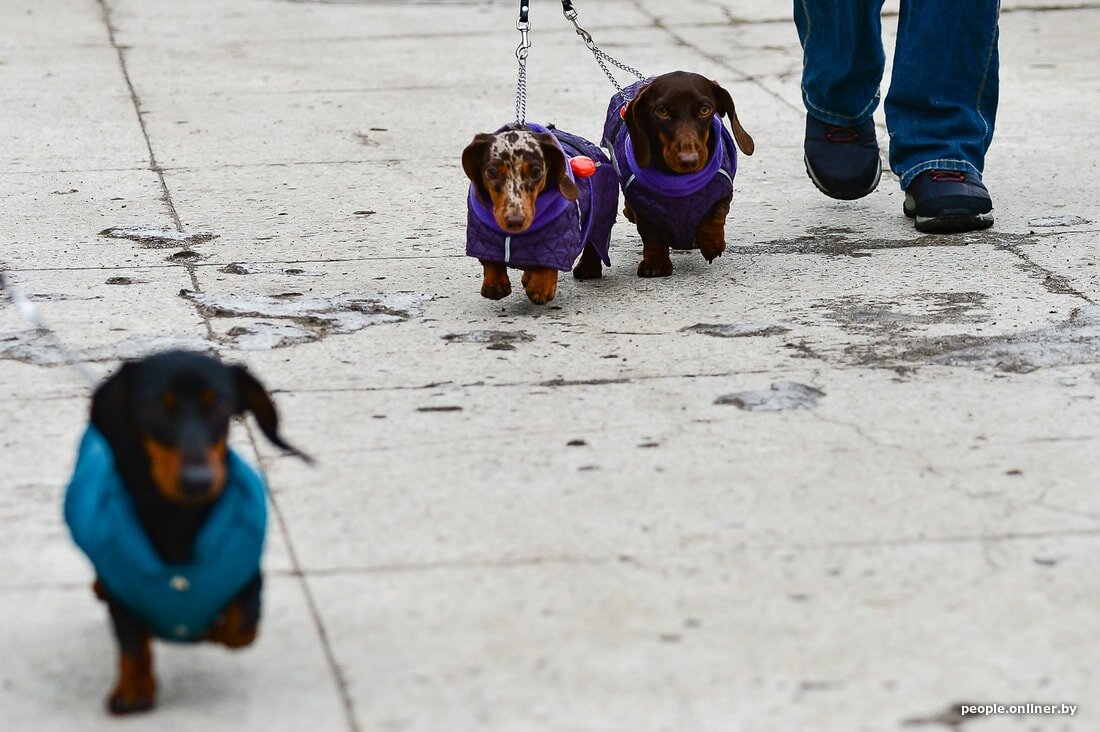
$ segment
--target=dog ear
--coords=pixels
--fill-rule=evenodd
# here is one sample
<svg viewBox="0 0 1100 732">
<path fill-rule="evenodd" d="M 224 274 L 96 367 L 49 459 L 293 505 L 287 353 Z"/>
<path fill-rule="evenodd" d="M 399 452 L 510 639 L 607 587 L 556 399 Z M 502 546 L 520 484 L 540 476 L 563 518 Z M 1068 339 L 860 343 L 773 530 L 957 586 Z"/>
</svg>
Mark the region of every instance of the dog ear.
<svg viewBox="0 0 1100 732">
<path fill-rule="evenodd" d="M 261 383 L 243 366 L 235 365 L 230 367 L 237 391 L 237 405 L 236 414 L 242 414 L 247 411 L 252 413 L 266 438 L 277 446 L 312 465 L 314 459 L 285 442 L 278 433 L 278 416 L 272 399 Z"/>
<path fill-rule="evenodd" d="M 487 151 L 494 139 L 494 135 L 481 133 L 475 136 L 473 140 L 463 151 L 462 162 L 464 171 L 473 184 L 478 200 L 484 204 L 489 205 L 491 201 L 489 193 L 484 184 L 482 173 Z"/>
<path fill-rule="evenodd" d="M 652 162 L 652 144 L 650 135 L 647 129 L 648 125 L 648 113 L 641 102 L 651 87 L 646 85 L 628 104 L 624 118 L 631 140 L 635 158 L 640 167 L 649 167 Z"/>
<path fill-rule="evenodd" d="M 579 190 L 573 180 L 569 177 L 567 167 L 568 163 L 564 154 L 551 133 L 538 133 L 536 138 L 540 145 L 548 169 L 548 180 L 554 181 L 561 194 L 570 201 L 576 201 L 579 196 Z"/>
<path fill-rule="evenodd" d="M 754 140 L 742 127 L 737 116 L 733 100 L 729 92 L 715 81 L 711 81 L 712 91 L 715 96 L 718 106 L 717 113 L 721 116 L 729 116 L 734 138 L 742 153 L 748 156 L 753 155 L 755 148 Z"/>
</svg>

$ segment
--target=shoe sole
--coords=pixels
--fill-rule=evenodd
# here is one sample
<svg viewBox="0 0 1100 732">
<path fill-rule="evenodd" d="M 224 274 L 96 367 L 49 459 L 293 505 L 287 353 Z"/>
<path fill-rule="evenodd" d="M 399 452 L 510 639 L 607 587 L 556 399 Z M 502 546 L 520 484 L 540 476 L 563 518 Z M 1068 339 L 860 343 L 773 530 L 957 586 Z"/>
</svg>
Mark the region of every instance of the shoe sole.
<svg viewBox="0 0 1100 732">
<path fill-rule="evenodd" d="M 976 214 L 964 210 L 946 211 L 939 216 L 933 217 L 917 216 L 914 210 L 909 207 L 910 198 L 907 193 L 906 201 L 903 207 L 903 212 L 906 217 L 915 219 L 915 229 L 923 233 L 958 233 L 986 229 L 993 225 L 994 221 L 992 211 Z"/>
<path fill-rule="evenodd" d="M 982 214 L 950 214 L 933 217 L 927 217 L 915 216 L 915 227 L 917 231 L 924 233 L 933 233 L 942 234 L 959 233 L 986 229 L 992 226 L 995 221 L 991 212 Z"/>
<path fill-rule="evenodd" d="M 866 196 L 873 192 L 877 187 L 881 179 L 882 169 L 881 162 L 876 172 L 876 176 L 874 180 L 868 188 L 862 191 L 851 193 L 846 192 L 840 193 L 830 190 L 821 183 L 814 173 L 808 161 L 808 157 L 804 155 L 804 163 L 806 171 L 811 180 L 817 189 L 829 197 L 839 200 L 856 200 Z"/>
</svg>

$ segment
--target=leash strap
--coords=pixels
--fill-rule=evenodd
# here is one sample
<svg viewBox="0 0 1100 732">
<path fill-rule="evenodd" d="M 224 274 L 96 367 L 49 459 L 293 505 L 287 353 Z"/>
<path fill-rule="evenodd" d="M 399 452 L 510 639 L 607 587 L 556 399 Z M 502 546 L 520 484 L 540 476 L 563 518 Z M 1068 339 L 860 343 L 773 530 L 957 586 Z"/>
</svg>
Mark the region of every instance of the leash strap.
<svg viewBox="0 0 1100 732">
<path fill-rule="evenodd" d="M 629 100 L 608 64 L 636 77 L 640 81 L 647 78 L 645 74 L 633 67 L 619 61 L 602 50 L 595 42 L 590 32 L 581 25 L 578 19 L 579 15 L 573 5 L 572 0 L 562 0 L 563 12 L 564 17 L 573 25 L 575 30 L 590 51 L 608 79 L 625 101 Z"/>
<path fill-rule="evenodd" d="M 4 271 L 0 270 L 0 292 L 6 293 L 21 315 L 35 331 L 49 339 L 52 344 L 62 356 L 68 364 L 73 366 L 93 389 L 98 383 L 98 379 L 87 367 L 82 357 L 65 346 L 56 332 L 45 324 L 40 315 L 36 304 L 28 298 L 14 285 L 9 277 Z"/>
</svg>

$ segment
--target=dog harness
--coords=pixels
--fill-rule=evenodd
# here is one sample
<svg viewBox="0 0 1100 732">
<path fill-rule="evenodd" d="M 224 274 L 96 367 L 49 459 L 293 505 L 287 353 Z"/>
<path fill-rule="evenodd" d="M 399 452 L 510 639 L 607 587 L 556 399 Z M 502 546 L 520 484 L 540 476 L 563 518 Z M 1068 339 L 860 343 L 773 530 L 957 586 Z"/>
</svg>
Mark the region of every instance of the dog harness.
<svg viewBox="0 0 1100 732">
<path fill-rule="evenodd" d="M 699 172 L 687 174 L 666 173 L 640 166 L 635 158 L 633 146 L 623 115 L 629 100 L 634 99 L 653 79 L 648 79 L 634 84 L 612 97 L 605 122 L 603 146 L 611 153 L 612 163 L 619 177 L 626 202 L 635 212 L 646 212 L 646 217 L 663 223 L 671 236 L 670 246 L 675 249 L 694 249 L 696 232 L 706 215 L 716 203 L 730 198 L 733 192 L 733 179 L 736 175 L 737 151 L 731 134 L 716 114 L 713 120 L 712 149 L 706 166 Z"/>
<path fill-rule="evenodd" d="M 609 159 L 601 149 L 584 138 L 559 130 L 528 123 L 526 128 L 535 133 L 549 132 L 556 140 L 567 159 L 566 173 L 578 186 L 580 194 L 576 202 L 569 201 L 554 186 L 536 198 L 534 222 L 523 233 L 511 233 L 498 226 L 493 215 L 490 203 L 479 200 L 475 186 L 471 185 L 468 197 L 467 254 L 483 261 L 500 262 L 517 269 L 548 268 L 569 272 L 583 250 L 586 242 L 591 243 L 605 265 L 610 265 L 609 251 L 611 231 L 616 219 L 618 203 L 618 184 Z M 568 160 L 580 156 L 589 157 L 595 164 L 595 172 L 588 177 L 576 176 Z"/>
<path fill-rule="evenodd" d="M 235 596 L 256 576 L 260 566 L 266 526 L 265 485 L 261 476 L 230 449 L 227 482 L 196 538 L 193 559 L 189 564 L 166 564 L 156 552 L 139 520 L 130 496 L 118 472 L 110 445 L 98 430 L 89 425 L 81 441 L 75 470 L 65 495 L 64 516 L 75 542 L 91 560 L 97 575 L 113 599 L 122 604 L 162 639 L 191 642 L 200 638 Z"/>
</svg>

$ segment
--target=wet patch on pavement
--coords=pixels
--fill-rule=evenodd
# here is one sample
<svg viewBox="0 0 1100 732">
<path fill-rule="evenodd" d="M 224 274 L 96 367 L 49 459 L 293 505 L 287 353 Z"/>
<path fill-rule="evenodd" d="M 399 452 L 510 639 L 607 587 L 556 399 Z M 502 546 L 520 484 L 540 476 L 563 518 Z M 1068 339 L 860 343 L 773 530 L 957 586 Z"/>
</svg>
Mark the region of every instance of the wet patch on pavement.
<svg viewBox="0 0 1100 732">
<path fill-rule="evenodd" d="M 715 337 L 726 338 L 752 337 L 780 335 L 790 332 L 789 328 L 777 325 L 753 323 L 731 324 L 716 324 L 698 323 L 694 325 L 682 328 L 681 332 L 691 332 Z"/>
<path fill-rule="evenodd" d="M 51 339 L 37 331 L 24 331 L 0 337 L 0 360 L 11 360 L 38 366 L 55 366 L 70 365 L 76 362 L 110 362 L 140 358 L 154 353 L 179 348 L 213 353 L 214 344 L 203 338 L 184 338 L 134 335 L 110 345 L 75 350 L 70 346 L 71 353 L 66 354 L 58 350 Z"/>
<path fill-rule="evenodd" d="M 146 248 L 155 249 L 163 249 L 188 246 L 204 243 L 219 238 L 217 234 L 207 232 L 183 233 L 172 230 L 153 227 L 110 227 L 98 233 L 100 237 L 133 241 Z"/>
<path fill-rule="evenodd" d="M 306 277 L 322 277 L 327 276 L 325 272 L 309 270 L 297 267 L 280 267 L 255 263 L 231 263 L 217 269 L 218 272 L 237 275 L 270 274 L 277 274 Z"/>
<path fill-rule="evenodd" d="M 1066 321 L 1041 329 L 1003 336 L 958 335 L 848 346 L 845 353 L 854 359 L 857 365 L 898 369 L 918 365 L 938 365 L 989 368 L 1011 373 L 1028 373 L 1043 368 L 1100 363 L 1100 306 L 1088 305 L 1074 310 Z"/>
<path fill-rule="evenodd" d="M 795 382 L 775 382 L 768 390 L 748 391 L 724 395 L 715 400 L 714 404 L 735 406 L 746 411 L 759 412 L 811 408 L 815 406 L 820 398 L 825 396 L 825 392 L 814 387 Z"/>
<path fill-rule="evenodd" d="M 789 239 L 765 241 L 754 245 L 727 245 L 726 254 L 754 255 L 767 254 L 868 257 L 879 251 L 908 249 L 964 247 L 971 245 L 989 245 L 1001 248 L 1023 244 L 1035 244 L 1038 238 L 1030 234 L 1017 234 L 989 231 L 949 235 L 935 234 L 917 236 L 909 239 L 877 239 L 845 227 L 816 227 L 808 230 L 808 235 Z"/>
<path fill-rule="evenodd" d="M 1087 225 L 1092 221 L 1076 215 L 1044 215 L 1027 221 L 1029 226 L 1037 228 L 1045 228 Z"/>
<path fill-rule="evenodd" d="M 947 323 L 982 322 L 988 296 L 977 292 L 925 292 L 892 298 L 867 298 L 859 296 L 851 296 L 817 301 L 810 309 L 821 311 L 825 318 L 843 324 L 846 330 L 865 333 L 897 332 L 911 329 L 915 327 Z"/>
<path fill-rule="evenodd" d="M 366 295 L 344 293 L 329 297 L 309 296 L 294 292 L 271 296 L 250 296 L 218 295 L 182 290 L 180 296 L 194 303 L 202 316 L 213 319 L 247 319 L 253 321 L 232 326 L 226 335 L 234 346 L 243 350 L 263 350 L 319 340 L 330 335 L 353 333 L 369 326 L 404 322 L 421 315 L 423 305 L 435 297 L 424 293 L 406 292 Z"/>
<path fill-rule="evenodd" d="M 442 336 L 442 340 L 451 343 L 468 343 L 487 344 L 487 350 L 494 350 L 511 351 L 516 349 L 514 344 L 531 342 L 535 340 L 534 336 L 524 331 L 478 330 L 465 333 L 453 333 Z"/>
</svg>

